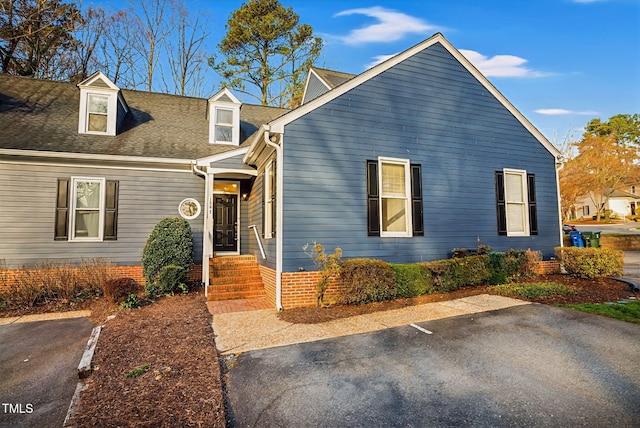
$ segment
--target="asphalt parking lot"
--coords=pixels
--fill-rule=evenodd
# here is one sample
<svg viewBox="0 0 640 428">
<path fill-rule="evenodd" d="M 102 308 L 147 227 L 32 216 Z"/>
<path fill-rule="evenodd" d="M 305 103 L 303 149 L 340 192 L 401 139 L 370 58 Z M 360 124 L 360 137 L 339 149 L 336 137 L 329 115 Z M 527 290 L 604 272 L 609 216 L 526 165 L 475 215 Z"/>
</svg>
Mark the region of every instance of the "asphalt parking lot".
<svg viewBox="0 0 640 428">
<path fill-rule="evenodd" d="M 640 426 L 640 325 L 545 305 L 534 304 L 493 311 L 419 323 L 416 328 L 410 325 L 374 332 L 287 346 L 245 352 L 227 362 L 230 368 L 228 382 L 230 416 L 236 426 L 472 426 L 486 427 L 517 426 Z"/>
<path fill-rule="evenodd" d="M 0 326 L 0 428 L 38 427 L 61 427 L 63 423 L 78 381 L 77 369 L 94 325 L 85 318 L 15 323 Z"/>
</svg>

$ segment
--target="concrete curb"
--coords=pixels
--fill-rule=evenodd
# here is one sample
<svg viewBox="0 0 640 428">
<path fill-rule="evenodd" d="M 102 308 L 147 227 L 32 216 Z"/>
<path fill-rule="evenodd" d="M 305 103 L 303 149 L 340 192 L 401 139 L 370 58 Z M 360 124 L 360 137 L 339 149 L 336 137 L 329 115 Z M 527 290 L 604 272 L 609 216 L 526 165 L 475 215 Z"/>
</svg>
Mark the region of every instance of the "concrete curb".
<svg viewBox="0 0 640 428">
<path fill-rule="evenodd" d="M 625 283 L 629 285 L 634 293 L 638 293 L 640 290 L 639 284 L 635 282 L 628 279 L 617 277 L 611 277 L 611 279 Z"/>
<path fill-rule="evenodd" d="M 65 319 L 89 317 L 91 315 L 91 311 L 87 310 L 77 311 L 61 312 L 37 314 L 20 316 L 14 317 L 0 318 L 0 325 L 4 325 L 16 323 L 33 322 L 39 321 L 58 320 Z"/>
<path fill-rule="evenodd" d="M 85 350 L 78 367 L 78 374 L 79 380 L 67 412 L 63 426 L 65 428 L 74 426 L 70 423 L 70 419 L 80 406 L 80 395 L 88 386 L 86 381 L 93 371 L 92 361 L 94 353 L 99 337 L 101 331 L 104 325 L 99 325 L 94 328 L 88 341 Z"/>
</svg>

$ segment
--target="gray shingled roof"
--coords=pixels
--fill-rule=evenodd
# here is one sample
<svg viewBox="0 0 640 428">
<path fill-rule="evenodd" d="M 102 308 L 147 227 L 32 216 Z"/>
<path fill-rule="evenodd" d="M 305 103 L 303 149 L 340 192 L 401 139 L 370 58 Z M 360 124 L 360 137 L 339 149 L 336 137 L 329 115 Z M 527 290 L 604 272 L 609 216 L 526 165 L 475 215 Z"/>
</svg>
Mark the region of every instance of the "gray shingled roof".
<svg viewBox="0 0 640 428">
<path fill-rule="evenodd" d="M 313 69 L 326 83 L 330 85 L 330 90 L 341 84 L 354 77 L 356 75 L 331 70 L 313 67 Z"/>
<path fill-rule="evenodd" d="M 0 148 L 75 153 L 185 159 L 197 159 L 236 149 L 235 145 L 209 145 L 209 123 L 207 117 L 207 99 L 185 97 L 147 92 L 123 90 L 122 95 L 131 109 L 116 136 L 87 135 L 78 133 L 79 90 L 73 83 L 57 82 L 5 75 L 0 75 Z M 241 147 L 260 126 L 285 113 L 285 109 L 245 104 L 241 108 Z"/>
</svg>

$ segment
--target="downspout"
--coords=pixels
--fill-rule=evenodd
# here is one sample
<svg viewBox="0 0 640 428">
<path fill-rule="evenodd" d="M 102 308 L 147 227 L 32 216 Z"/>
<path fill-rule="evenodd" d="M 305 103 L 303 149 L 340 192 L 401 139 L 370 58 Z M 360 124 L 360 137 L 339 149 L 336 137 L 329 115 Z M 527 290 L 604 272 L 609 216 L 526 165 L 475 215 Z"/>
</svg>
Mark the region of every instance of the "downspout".
<svg viewBox="0 0 640 428">
<path fill-rule="evenodd" d="M 283 239 L 283 178 L 282 174 L 283 170 L 283 154 L 281 145 L 271 141 L 270 136 L 270 129 L 268 125 L 263 135 L 264 142 L 269 146 L 275 149 L 276 155 L 276 243 L 276 309 L 281 312 L 282 308 L 282 269 Z M 281 139 L 283 134 L 279 134 Z"/>
<path fill-rule="evenodd" d="M 205 183 L 204 205 L 203 226 L 202 251 L 202 280 L 205 290 L 205 297 L 208 297 L 208 290 L 210 273 L 209 270 L 210 245 L 208 245 L 209 241 L 207 237 L 209 233 L 209 226 L 210 208 L 209 210 L 210 200 L 209 184 L 210 182 L 209 175 L 205 172 L 197 168 L 196 162 L 192 160 L 192 172 L 205 178 Z"/>
<path fill-rule="evenodd" d="M 562 206 L 562 202 L 560 188 L 559 176 L 559 172 L 564 168 L 564 164 L 561 159 L 555 158 L 556 163 L 557 167 L 556 166 L 555 171 L 557 187 L 558 210 L 559 224 L 560 248 L 564 246 L 563 231 Z"/>
</svg>

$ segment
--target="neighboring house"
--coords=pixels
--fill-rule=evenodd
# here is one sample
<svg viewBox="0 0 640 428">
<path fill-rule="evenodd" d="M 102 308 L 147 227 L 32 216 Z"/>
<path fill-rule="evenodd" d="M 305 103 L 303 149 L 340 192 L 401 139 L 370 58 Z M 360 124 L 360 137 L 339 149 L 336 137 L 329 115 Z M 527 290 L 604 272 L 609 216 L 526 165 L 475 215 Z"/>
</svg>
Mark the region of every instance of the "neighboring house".
<svg viewBox="0 0 640 428">
<path fill-rule="evenodd" d="M 561 242 L 561 236 L 556 165 L 559 152 L 512 104 L 439 33 L 357 76 L 314 68 L 308 77 L 302 106 L 290 111 L 243 104 L 226 88 L 208 100 L 120 90 L 99 72 L 78 86 L 1 75 L 0 212 L 0 255 L 12 268 L 50 258 L 106 257 L 119 265 L 139 265 L 143 245 L 154 224 L 162 217 L 178 214 L 179 204 L 194 229 L 204 282 L 218 273 L 210 272 L 208 258 L 222 260 L 225 255 L 255 255 L 266 293 L 278 309 L 315 303 L 315 267 L 303 250 L 305 243 L 321 242 L 328 251 L 341 246 L 345 258 L 363 257 L 406 263 L 448 258 L 452 248 L 486 244 L 501 252 L 513 248 L 540 250 L 547 259 Z"/>
<path fill-rule="evenodd" d="M 614 218 L 623 219 L 627 216 L 634 216 L 640 214 L 640 195 L 622 190 L 617 190 L 612 192 L 603 204 L 606 211 L 610 211 Z M 586 219 L 594 218 L 598 212 L 597 207 L 594 201 L 596 200 L 592 191 L 590 195 L 583 198 L 576 204 L 578 208 L 577 216 Z M 630 190 L 635 191 L 635 186 L 630 186 Z M 604 215 L 604 210 L 601 214 Z"/>
</svg>

